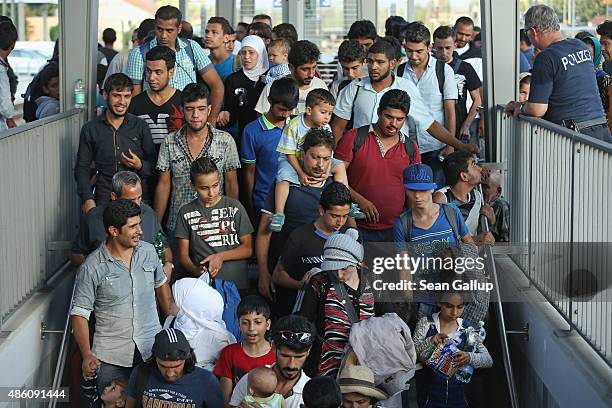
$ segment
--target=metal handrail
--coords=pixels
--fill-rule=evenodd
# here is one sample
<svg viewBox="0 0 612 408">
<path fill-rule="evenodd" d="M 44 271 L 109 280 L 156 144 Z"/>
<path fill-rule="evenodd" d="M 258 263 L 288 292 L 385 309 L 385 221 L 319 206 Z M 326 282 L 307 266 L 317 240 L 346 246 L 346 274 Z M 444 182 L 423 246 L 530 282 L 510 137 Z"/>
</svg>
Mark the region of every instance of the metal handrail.
<svg viewBox="0 0 612 408">
<path fill-rule="evenodd" d="M 25 132 L 36 128 L 46 126 L 47 124 L 55 122 L 59 120 L 71 117 L 78 113 L 82 112 L 84 110 L 75 108 L 68 111 L 59 113 L 54 115 L 50 116 L 31 122 L 0 132 L 0 140 Z"/>
<path fill-rule="evenodd" d="M 59 351 L 57 361 L 55 372 L 52 384 L 52 389 L 57 391 L 60 387 L 67 358 L 67 352 L 71 330 L 71 316 L 70 312 L 75 293 L 76 281 L 73 285 L 72 292 L 66 318 L 62 340 Z M 49 408 L 55 408 L 57 403 L 57 397 L 52 398 L 49 404 Z M 57 393 L 52 393 L 53 395 L 57 395 Z"/>
<path fill-rule="evenodd" d="M 500 337 L 506 380 L 510 402 L 512 408 L 518 408 L 519 404 L 518 399 L 510 354 L 504 317 L 503 306 L 501 299 L 499 284 L 494 260 L 492 250 L 490 245 L 484 245 L 485 256 L 490 260 L 490 269 L 494 287 L 493 288 L 497 296 L 495 304 L 495 308 L 498 324 L 498 329 Z M 490 232 L 487 217 L 481 214 L 480 219 L 481 230 L 485 232 Z M 478 188 L 482 196 L 482 186 L 480 185 L 479 184 Z"/>
<path fill-rule="evenodd" d="M 520 120 L 532 124 L 537 125 L 557 133 L 568 138 L 568 139 L 591 146 L 606 152 L 612 154 L 612 144 L 604 142 L 595 138 L 579 133 L 575 131 L 540 118 L 535 117 L 522 114 L 519 115 Z M 504 105 L 497 105 L 496 109 L 499 110 L 504 111 L 505 107 Z"/>
<path fill-rule="evenodd" d="M 517 202 L 526 204 L 525 213 L 512 213 L 514 220 L 523 217 L 531 217 L 534 204 L 531 188 L 534 180 L 541 182 L 533 172 L 534 148 L 538 144 L 539 131 L 550 132 L 569 141 L 567 148 L 571 148 L 571 158 L 569 179 L 565 180 L 571 191 L 571 200 L 566 216 L 570 218 L 567 244 L 583 242 L 575 236 L 574 225 L 574 218 L 579 204 L 575 196 L 576 167 L 586 164 L 585 159 L 579 156 L 583 147 L 589 148 L 606 155 L 612 155 L 612 145 L 591 137 L 579 133 L 539 118 L 520 115 L 509 129 L 510 133 L 506 133 L 506 127 L 502 126 L 498 127 L 501 140 L 501 147 L 499 151 L 502 155 L 498 160 L 507 161 L 510 180 L 515 177 L 524 177 L 528 170 L 529 189 L 528 198 L 526 202 L 519 197 Z M 525 237 L 530 247 L 526 265 L 521 265 L 521 261 L 511 258 L 523 273 L 530 283 L 559 314 L 568 326 L 570 331 L 575 331 L 602 359 L 608 366 L 612 367 L 612 361 L 610 349 L 601 347 L 597 334 L 583 324 L 594 316 L 593 311 L 586 311 L 579 315 L 578 310 L 574 309 L 572 296 L 568 296 L 565 300 L 555 299 L 553 295 L 555 289 L 547 288 L 548 280 L 537 279 L 532 272 L 533 268 L 531 264 L 536 255 L 533 251 L 531 235 L 533 231 L 530 223 L 527 231 L 529 236 Z M 528 132 L 523 139 L 529 144 L 529 157 L 525 155 L 528 165 L 525 169 L 513 167 L 517 152 L 512 152 L 513 148 L 511 136 L 518 136 L 514 132 Z M 504 106 L 498 104 L 496 108 L 498 121 L 502 121 Z M 568 254 L 570 266 L 575 264 L 573 249 Z M 601 191 L 608 191 L 602 186 L 593 185 L 593 189 Z M 573 280 L 569 279 L 569 289 L 568 293 L 572 293 Z M 603 343 L 610 338 L 604 337 Z M 520 126 L 524 122 L 529 126 Z M 513 157 L 507 156 L 509 152 Z M 605 162 L 610 162 L 609 157 Z"/>
</svg>

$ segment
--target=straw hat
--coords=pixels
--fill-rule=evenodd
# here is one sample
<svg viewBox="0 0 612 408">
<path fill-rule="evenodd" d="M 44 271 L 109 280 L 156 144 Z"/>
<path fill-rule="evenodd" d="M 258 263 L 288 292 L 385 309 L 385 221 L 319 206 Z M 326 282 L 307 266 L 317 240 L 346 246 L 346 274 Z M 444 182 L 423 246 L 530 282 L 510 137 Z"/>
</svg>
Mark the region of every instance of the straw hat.
<svg viewBox="0 0 612 408">
<path fill-rule="evenodd" d="M 374 398 L 377 400 L 385 400 L 388 398 L 386 394 L 378 389 L 375 385 L 373 372 L 367 366 L 351 365 L 346 365 L 338 377 L 338 382 L 342 394 L 355 393 Z"/>
</svg>

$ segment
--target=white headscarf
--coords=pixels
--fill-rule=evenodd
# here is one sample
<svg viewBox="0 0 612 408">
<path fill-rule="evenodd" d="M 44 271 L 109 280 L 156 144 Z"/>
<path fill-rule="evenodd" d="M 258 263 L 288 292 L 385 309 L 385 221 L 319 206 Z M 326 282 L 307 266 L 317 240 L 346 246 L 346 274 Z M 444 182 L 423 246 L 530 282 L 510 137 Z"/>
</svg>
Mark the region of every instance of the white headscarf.
<svg viewBox="0 0 612 408">
<path fill-rule="evenodd" d="M 201 279 L 191 278 L 184 278 L 175 282 L 172 289 L 175 301 L 179 309 L 179 312 L 173 327 L 183 332 L 188 340 L 195 338 L 202 330 L 211 330 L 223 335 L 227 335 L 235 342 L 234 336 L 228 331 L 222 318 L 224 307 L 224 302 L 222 296 L 213 288 Z"/>
<path fill-rule="evenodd" d="M 258 36 L 253 35 L 249 35 L 242 40 L 241 47 L 242 50 L 245 47 L 251 47 L 257 52 L 258 56 L 258 60 L 254 68 L 249 70 L 243 67 L 243 70 L 246 76 L 252 81 L 257 82 L 262 74 L 268 71 L 269 65 L 269 61 L 267 55 L 266 48 L 263 40 Z"/>
</svg>

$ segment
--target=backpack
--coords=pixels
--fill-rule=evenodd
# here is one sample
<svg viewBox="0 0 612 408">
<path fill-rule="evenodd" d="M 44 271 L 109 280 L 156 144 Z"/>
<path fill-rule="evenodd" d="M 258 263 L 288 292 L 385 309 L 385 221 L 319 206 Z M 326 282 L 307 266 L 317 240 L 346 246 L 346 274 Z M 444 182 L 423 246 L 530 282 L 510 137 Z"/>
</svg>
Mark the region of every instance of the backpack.
<svg viewBox="0 0 612 408">
<path fill-rule="evenodd" d="M 196 80 L 197 83 L 201 83 L 207 86 L 201 77 L 198 72 L 193 49 L 192 47 L 191 40 L 185 39 L 184 41 L 186 44 L 186 50 L 188 57 L 189 57 L 194 68 Z M 140 53 L 143 61 L 143 67 L 142 84 L 144 85 L 146 78 L 146 54 L 150 49 L 151 40 L 145 42 L 139 46 Z M 180 69 L 184 69 L 179 63 L 178 58 L 175 63 L 175 70 Z"/>
<path fill-rule="evenodd" d="M 23 100 L 23 119 L 27 122 L 31 122 L 37 120 L 36 115 L 37 107 L 36 99 L 43 95 L 42 86 L 42 73 L 48 65 L 53 64 L 59 64 L 55 61 L 50 61 L 36 74 L 26 89 L 25 93 L 22 94 Z"/>
<path fill-rule="evenodd" d="M 445 215 L 450 225 L 455 239 L 458 245 L 462 242 L 461 237 L 459 231 L 459 223 L 457 215 L 453 207 L 447 204 L 441 204 L 441 208 Z M 409 208 L 409 210 L 403 212 L 400 216 L 401 223 L 403 227 L 405 236 L 406 243 L 411 241 L 411 237 L 413 222 L 412 212 Z"/>
<path fill-rule="evenodd" d="M 446 62 L 445 64 L 442 60 L 436 59 L 435 69 L 437 80 L 438 80 L 439 90 L 442 95 L 444 95 L 445 73 L 444 73 Z M 397 71 L 397 76 L 402 78 L 406 68 L 407 62 L 398 66 Z"/>
<path fill-rule="evenodd" d="M 241 299 L 240 295 L 236 286 L 233 282 L 216 278 L 211 280 L 211 286 L 217 290 L 221 295 L 224 301 L 224 309 L 222 317 L 228 331 L 232 333 L 235 337 L 237 342 L 241 342 L 243 340 L 243 336 L 240 330 L 239 320 L 237 314 L 237 309 Z"/>
<path fill-rule="evenodd" d="M 417 130 L 415 121 L 409 116 L 407 118 L 409 130 L 409 135 L 404 141 L 404 146 L 409 158 L 411 164 L 414 159 L 415 154 L 418 147 L 417 138 Z M 366 139 L 369 134 L 369 130 L 370 126 L 366 125 L 358 128 L 357 133 L 352 150 L 354 155 L 364 144 Z"/>
</svg>

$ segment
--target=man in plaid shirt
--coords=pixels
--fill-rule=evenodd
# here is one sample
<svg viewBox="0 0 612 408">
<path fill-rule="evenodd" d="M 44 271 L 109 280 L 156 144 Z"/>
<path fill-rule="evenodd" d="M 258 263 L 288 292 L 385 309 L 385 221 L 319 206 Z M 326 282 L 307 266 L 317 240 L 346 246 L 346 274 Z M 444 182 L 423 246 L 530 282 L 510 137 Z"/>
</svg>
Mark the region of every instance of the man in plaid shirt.
<svg viewBox="0 0 612 408">
<path fill-rule="evenodd" d="M 158 45 L 168 46 L 176 52 L 176 64 L 174 74 L 170 81 L 169 86 L 181 91 L 190 83 L 195 83 L 197 79 L 196 75 L 200 75 L 202 80 L 207 84 L 211 91 L 211 104 L 212 108 L 209 118 L 209 122 L 215 125 L 219 111 L 223 103 L 224 89 L 223 83 L 203 50 L 194 40 L 177 38 L 181 28 L 182 13 L 174 6 L 161 6 L 155 14 L 156 25 L 155 36 L 151 41 L 131 50 L 128 59 L 127 74 L 134 84 L 134 95 L 139 94 L 143 89 L 143 82 L 147 86 L 146 81 L 143 80 L 145 76 L 145 68 L 143 55 L 150 49 Z"/>
</svg>

